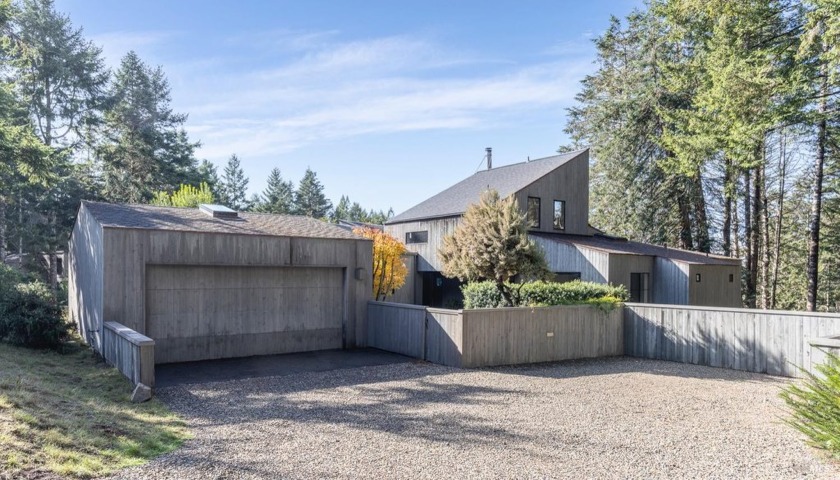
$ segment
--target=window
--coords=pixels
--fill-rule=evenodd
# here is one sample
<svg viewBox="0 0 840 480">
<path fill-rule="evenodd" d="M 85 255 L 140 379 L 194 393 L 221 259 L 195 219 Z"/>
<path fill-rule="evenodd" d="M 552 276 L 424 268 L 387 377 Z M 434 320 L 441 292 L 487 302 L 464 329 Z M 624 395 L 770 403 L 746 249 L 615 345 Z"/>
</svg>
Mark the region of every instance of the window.
<svg viewBox="0 0 840 480">
<path fill-rule="evenodd" d="M 406 244 L 419 243 L 428 243 L 428 231 L 416 231 L 414 232 L 406 232 L 405 242 Z"/>
<path fill-rule="evenodd" d="M 631 273 L 630 290 L 630 302 L 638 302 L 645 303 L 650 302 L 649 291 L 649 273 Z"/>
<path fill-rule="evenodd" d="M 732 283 L 734 282 L 734 276 L 733 274 L 729 274 L 729 282 Z"/>
<path fill-rule="evenodd" d="M 581 272 L 554 272 L 554 281 L 558 283 L 563 283 L 570 282 L 576 280 L 580 280 L 581 276 Z"/>
<path fill-rule="evenodd" d="M 534 197 L 527 197 L 527 220 L 531 228 L 538 229 L 540 228 L 540 198 Z"/>
<path fill-rule="evenodd" d="M 554 200 L 554 215 L 553 226 L 555 230 L 565 230 L 565 201 L 561 200 Z"/>
</svg>

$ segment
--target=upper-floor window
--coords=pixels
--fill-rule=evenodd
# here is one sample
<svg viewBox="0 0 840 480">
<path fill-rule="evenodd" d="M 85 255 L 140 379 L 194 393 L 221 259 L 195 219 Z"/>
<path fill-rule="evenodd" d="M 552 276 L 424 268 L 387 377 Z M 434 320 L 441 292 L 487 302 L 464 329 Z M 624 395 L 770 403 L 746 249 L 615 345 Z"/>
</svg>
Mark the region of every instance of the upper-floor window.
<svg viewBox="0 0 840 480">
<path fill-rule="evenodd" d="M 554 200 L 554 209 L 553 228 L 556 230 L 565 230 L 565 201 L 561 200 Z"/>
<path fill-rule="evenodd" d="M 416 231 L 414 232 L 406 232 L 405 242 L 406 244 L 417 243 L 428 243 L 428 231 Z"/>
<path fill-rule="evenodd" d="M 530 197 L 530 195 L 527 199 L 527 220 L 531 228 L 538 229 L 540 228 L 540 198 L 536 197 Z"/>
</svg>

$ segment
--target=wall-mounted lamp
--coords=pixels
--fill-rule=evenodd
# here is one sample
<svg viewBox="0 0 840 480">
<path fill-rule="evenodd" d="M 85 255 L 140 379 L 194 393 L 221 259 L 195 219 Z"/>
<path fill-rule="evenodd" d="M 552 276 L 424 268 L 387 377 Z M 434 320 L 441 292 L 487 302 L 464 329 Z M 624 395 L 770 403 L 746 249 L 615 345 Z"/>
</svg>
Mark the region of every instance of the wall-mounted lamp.
<svg viewBox="0 0 840 480">
<path fill-rule="evenodd" d="M 701 283 L 701 274 L 699 273 L 698 272 L 695 276 L 695 281 L 699 283 L 700 281 Z"/>
<path fill-rule="evenodd" d="M 360 267 L 355 269 L 354 276 L 356 280 L 364 280 L 366 277 L 366 271 L 365 269 Z"/>
</svg>

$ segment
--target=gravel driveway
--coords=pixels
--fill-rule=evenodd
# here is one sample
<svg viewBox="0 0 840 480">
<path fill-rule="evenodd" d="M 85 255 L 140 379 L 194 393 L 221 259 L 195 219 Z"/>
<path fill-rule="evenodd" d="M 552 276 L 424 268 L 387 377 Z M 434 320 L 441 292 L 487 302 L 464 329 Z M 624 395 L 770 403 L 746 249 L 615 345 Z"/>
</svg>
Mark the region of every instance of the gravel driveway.
<svg viewBox="0 0 840 480">
<path fill-rule="evenodd" d="M 617 358 L 523 367 L 460 370 L 417 362 L 217 383 L 178 386 L 160 390 L 158 396 L 187 419 L 196 437 L 181 449 L 143 466 L 121 472 L 116 478 L 212 479 L 217 478 L 575 478 L 794 478 L 837 478 L 839 470 L 799 440 L 797 434 L 779 420 L 784 414 L 777 393 L 787 380 L 767 376 L 666 362 Z"/>
</svg>

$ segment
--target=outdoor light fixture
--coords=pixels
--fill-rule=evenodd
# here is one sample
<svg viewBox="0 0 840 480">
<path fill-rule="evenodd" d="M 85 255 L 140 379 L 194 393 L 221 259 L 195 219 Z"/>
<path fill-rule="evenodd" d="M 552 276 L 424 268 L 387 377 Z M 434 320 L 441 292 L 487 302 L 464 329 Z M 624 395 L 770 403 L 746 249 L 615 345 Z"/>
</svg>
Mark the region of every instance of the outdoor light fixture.
<svg viewBox="0 0 840 480">
<path fill-rule="evenodd" d="M 695 277 L 696 282 L 701 282 L 701 274 L 697 273 Z"/>
<path fill-rule="evenodd" d="M 355 269 L 355 279 L 358 280 L 364 280 L 366 275 L 366 273 L 365 269 L 360 267 Z"/>
</svg>

